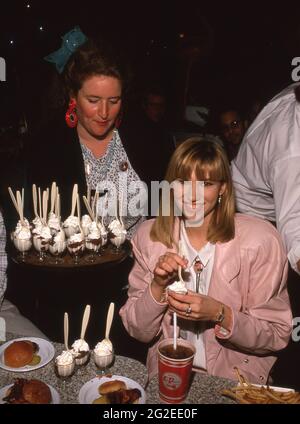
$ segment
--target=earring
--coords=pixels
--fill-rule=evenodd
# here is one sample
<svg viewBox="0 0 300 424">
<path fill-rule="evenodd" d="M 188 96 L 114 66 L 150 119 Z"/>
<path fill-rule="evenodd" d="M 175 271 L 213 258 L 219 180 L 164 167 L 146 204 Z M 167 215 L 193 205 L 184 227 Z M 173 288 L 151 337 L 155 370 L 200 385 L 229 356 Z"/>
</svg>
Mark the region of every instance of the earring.
<svg viewBox="0 0 300 424">
<path fill-rule="evenodd" d="M 217 200 L 219 206 L 220 205 L 222 200 L 222 196 L 220 193 Z"/>
<path fill-rule="evenodd" d="M 70 100 L 68 109 L 66 113 L 65 118 L 67 125 L 71 128 L 77 127 L 78 119 L 76 112 L 76 100 L 72 99 L 73 100 Z"/>
</svg>

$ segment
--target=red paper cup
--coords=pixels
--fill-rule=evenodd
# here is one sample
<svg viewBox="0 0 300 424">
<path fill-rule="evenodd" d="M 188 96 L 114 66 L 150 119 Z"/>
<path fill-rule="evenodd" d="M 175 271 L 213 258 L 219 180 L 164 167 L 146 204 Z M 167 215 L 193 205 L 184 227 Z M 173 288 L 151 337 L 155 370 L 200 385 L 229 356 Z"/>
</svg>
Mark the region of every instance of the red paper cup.
<svg viewBox="0 0 300 424">
<path fill-rule="evenodd" d="M 173 344 L 173 339 L 169 338 L 160 342 L 158 346 L 158 364 L 159 386 L 159 395 L 162 402 L 171 403 L 181 403 L 185 398 L 188 391 L 194 356 L 196 351 L 195 347 L 189 342 L 182 339 L 178 339 L 177 342 L 176 356 L 180 358 L 172 358 Z"/>
</svg>

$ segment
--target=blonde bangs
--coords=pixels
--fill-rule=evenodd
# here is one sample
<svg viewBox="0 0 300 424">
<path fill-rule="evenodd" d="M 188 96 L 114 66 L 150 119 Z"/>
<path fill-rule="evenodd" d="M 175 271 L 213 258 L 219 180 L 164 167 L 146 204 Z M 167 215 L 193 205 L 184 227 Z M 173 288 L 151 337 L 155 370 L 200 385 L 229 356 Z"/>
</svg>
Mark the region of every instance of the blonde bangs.
<svg viewBox="0 0 300 424">
<path fill-rule="evenodd" d="M 207 180 L 224 182 L 228 181 L 228 171 L 224 163 L 220 146 L 219 146 L 212 142 L 201 141 L 197 138 L 191 138 L 180 145 L 176 150 L 170 162 L 166 175 L 166 180 L 170 183 L 176 179 L 180 179 L 183 181 L 190 181 L 193 170 L 195 173 L 198 181 L 203 181 Z"/>
<path fill-rule="evenodd" d="M 211 160 L 207 159 L 201 160 L 198 159 L 195 163 L 194 171 L 198 181 L 204 181 L 208 180 L 210 181 L 227 182 L 227 177 L 226 172 L 219 157 L 218 160 Z"/>
</svg>

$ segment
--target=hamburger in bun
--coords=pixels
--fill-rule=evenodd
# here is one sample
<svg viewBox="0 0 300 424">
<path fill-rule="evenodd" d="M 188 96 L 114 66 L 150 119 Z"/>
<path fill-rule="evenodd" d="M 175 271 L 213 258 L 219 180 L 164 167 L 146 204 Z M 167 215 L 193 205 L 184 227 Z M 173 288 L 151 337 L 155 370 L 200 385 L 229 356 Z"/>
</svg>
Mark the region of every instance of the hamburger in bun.
<svg viewBox="0 0 300 424">
<path fill-rule="evenodd" d="M 36 349 L 35 343 L 28 341 L 23 340 L 21 341 L 16 341 L 11 343 L 4 351 L 4 362 L 7 366 L 15 368 L 19 368 L 29 364 L 32 360 L 35 353 Z"/>
<path fill-rule="evenodd" d="M 98 390 L 101 396 L 93 401 L 94 404 L 127 404 L 138 403 L 141 396 L 141 393 L 139 389 L 128 389 L 124 381 L 118 380 L 111 380 L 113 381 L 108 381 L 104 383 L 99 386 Z"/>
<path fill-rule="evenodd" d="M 99 393 L 99 394 L 104 395 L 108 393 L 109 393 L 121 390 L 125 390 L 127 389 L 126 385 L 124 381 L 116 380 L 112 380 L 114 381 L 108 381 L 100 385 L 98 389 Z"/>
</svg>

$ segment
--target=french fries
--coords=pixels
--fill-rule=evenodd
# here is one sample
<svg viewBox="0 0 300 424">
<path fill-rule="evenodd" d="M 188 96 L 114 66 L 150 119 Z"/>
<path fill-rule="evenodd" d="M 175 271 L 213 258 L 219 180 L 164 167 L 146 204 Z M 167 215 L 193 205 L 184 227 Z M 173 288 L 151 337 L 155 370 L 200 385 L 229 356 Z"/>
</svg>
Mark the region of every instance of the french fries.
<svg viewBox="0 0 300 424">
<path fill-rule="evenodd" d="M 244 377 L 240 374 L 238 370 L 236 369 L 237 374 L 240 385 L 237 386 L 230 389 L 223 390 L 222 394 L 231 398 L 239 403 L 244 404 L 300 404 L 300 393 L 291 390 L 287 391 L 281 391 L 275 390 L 267 386 L 257 386 L 250 383 L 246 381 Z"/>
</svg>

